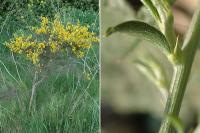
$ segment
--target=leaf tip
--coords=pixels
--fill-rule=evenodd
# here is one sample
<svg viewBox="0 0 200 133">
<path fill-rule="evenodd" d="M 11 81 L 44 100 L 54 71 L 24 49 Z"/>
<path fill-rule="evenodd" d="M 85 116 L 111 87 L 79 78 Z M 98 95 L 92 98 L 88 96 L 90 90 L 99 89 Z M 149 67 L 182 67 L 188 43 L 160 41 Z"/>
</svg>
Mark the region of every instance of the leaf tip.
<svg viewBox="0 0 200 133">
<path fill-rule="evenodd" d="M 115 31 L 114 27 L 109 27 L 106 32 L 106 37 L 110 36 L 111 34 L 115 32 Z"/>
</svg>

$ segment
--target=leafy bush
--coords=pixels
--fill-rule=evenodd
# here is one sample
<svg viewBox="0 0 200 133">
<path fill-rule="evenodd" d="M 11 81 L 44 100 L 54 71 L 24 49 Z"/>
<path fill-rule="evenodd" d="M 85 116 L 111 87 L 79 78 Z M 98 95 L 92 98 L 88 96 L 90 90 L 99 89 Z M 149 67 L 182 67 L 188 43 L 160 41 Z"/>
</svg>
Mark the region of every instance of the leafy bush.
<svg viewBox="0 0 200 133">
<path fill-rule="evenodd" d="M 6 43 L 6 46 L 12 51 L 15 53 L 21 54 L 25 54 L 27 58 L 33 62 L 33 64 L 41 65 L 42 60 L 44 64 L 44 59 L 43 61 L 42 57 L 49 60 L 52 60 L 52 57 L 56 56 L 57 54 L 65 51 L 66 53 L 69 50 L 72 55 L 74 55 L 79 58 L 83 58 L 85 54 L 85 50 L 90 48 L 93 42 L 98 42 L 98 39 L 93 32 L 88 31 L 88 27 L 86 26 L 81 26 L 79 23 L 75 25 L 68 23 L 66 26 L 61 23 L 59 19 L 56 18 L 53 22 L 49 22 L 48 18 L 46 17 L 41 17 L 41 22 L 40 27 L 33 27 L 33 28 L 32 32 L 35 34 L 27 36 L 23 35 L 21 36 L 17 36 L 8 43 Z"/>
<path fill-rule="evenodd" d="M 10 100 L 4 99 L 0 100 L 1 107 L 0 114 L 0 132 L 27 132 L 31 133 L 40 132 L 64 132 L 77 133 L 81 132 L 86 133 L 95 133 L 99 132 L 99 117 L 95 117 L 99 115 L 98 93 L 99 83 L 99 68 L 98 51 L 99 45 L 94 45 L 89 49 L 85 49 L 85 55 L 83 59 L 78 60 L 70 55 L 63 51 L 62 53 L 55 62 L 50 61 L 49 69 L 42 69 L 38 72 L 35 72 L 35 66 L 32 62 L 28 61 L 22 56 L 16 56 L 9 51 L 10 49 L 3 46 L 3 43 L 12 39 L 14 43 L 17 38 L 13 38 L 14 32 L 18 36 L 18 40 L 21 34 L 26 38 L 31 34 L 33 39 L 39 39 L 34 42 L 44 41 L 43 34 L 38 35 L 34 32 L 40 33 L 45 31 L 40 25 L 39 16 L 47 16 L 50 28 L 54 22 L 54 16 L 57 15 L 61 18 L 59 21 L 65 28 L 68 21 L 71 25 L 80 27 L 85 29 L 88 24 L 87 30 L 97 34 L 99 26 L 98 13 L 91 10 L 85 10 L 85 11 L 76 8 L 69 3 L 65 3 L 60 0 L 43 0 L 43 2 L 38 0 L 31 4 L 31 0 L 1 0 L 0 11 L 0 21 L 1 25 L 0 30 L 0 88 L 0 93 Z M 43 51 L 51 51 L 50 46 Z M 11 91 L 13 95 L 10 94 L 4 95 Z M 2 85 L 2 79 L 6 80 Z M 68 47 L 70 52 L 71 47 Z M 80 23 L 77 24 L 79 19 Z M 29 40 L 33 42 L 35 40 Z M 32 87 L 36 85 L 38 87 Z M 9 90 L 10 88 L 15 90 Z M 34 46 L 31 50 L 35 48 Z"/>
<path fill-rule="evenodd" d="M 77 8 L 83 10 L 91 10 L 98 11 L 98 5 L 99 7 L 98 0 L 67 0 L 69 1 L 63 0 L 36 0 L 38 1 L 30 0 L 0 0 L 0 15 L 1 15 L 9 11 L 13 11 L 15 12 L 20 9 L 24 8 L 26 9 L 30 7 L 32 7 L 34 12 L 40 14 L 48 14 L 50 15 L 52 11 L 57 10 L 59 10 L 59 8 L 70 6 L 70 7 Z"/>
<path fill-rule="evenodd" d="M 98 5 L 98 0 L 69 0 L 68 3 L 69 1 L 70 5 L 83 10 L 93 10 L 98 11 L 98 9 L 99 3 Z"/>
</svg>

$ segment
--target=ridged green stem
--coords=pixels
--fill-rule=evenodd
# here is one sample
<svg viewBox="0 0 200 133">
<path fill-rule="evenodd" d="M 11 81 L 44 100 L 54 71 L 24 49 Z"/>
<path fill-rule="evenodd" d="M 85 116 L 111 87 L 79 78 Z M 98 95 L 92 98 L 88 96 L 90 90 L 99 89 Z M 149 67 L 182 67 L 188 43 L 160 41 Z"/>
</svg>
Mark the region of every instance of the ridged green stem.
<svg viewBox="0 0 200 133">
<path fill-rule="evenodd" d="M 200 6 L 196 11 L 194 16 L 192 22 L 191 26 L 188 32 L 182 48 L 183 56 L 182 54 L 182 59 L 181 63 L 177 64 L 174 65 L 174 72 L 170 90 L 170 93 L 168 97 L 167 102 L 165 109 L 165 114 L 168 115 L 178 116 L 179 114 L 183 99 L 186 87 L 190 73 L 194 58 L 197 48 L 200 43 Z M 174 129 L 173 128 L 167 117 L 166 116 L 162 123 L 159 133 L 172 133 Z"/>
</svg>

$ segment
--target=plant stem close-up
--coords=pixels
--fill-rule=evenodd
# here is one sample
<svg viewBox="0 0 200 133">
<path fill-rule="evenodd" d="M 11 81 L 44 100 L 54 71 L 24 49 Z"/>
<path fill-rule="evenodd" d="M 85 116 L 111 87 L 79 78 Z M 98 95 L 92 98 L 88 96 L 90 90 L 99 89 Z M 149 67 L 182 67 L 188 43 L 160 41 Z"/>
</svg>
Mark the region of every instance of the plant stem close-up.
<svg viewBox="0 0 200 133">
<path fill-rule="evenodd" d="M 188 82 L 191 76 L 191 71 L 196 53 L 198 53 L 198 49 L 200 42 L 200 6 L 196 7 L 193 16 L 192 14 L 190 25 L 187 31 L 185 31 L 184 35 L 178 32 L 175 26 L 175 22 L 177 22 L 176 9 L 176 5 L 178 8 L 178 1 L 172 0 L 173 1 L 167 0 L 163 1 L 157 0 L 141 0 L 141 4 L 143 4 L 144 8 L 139 9 L 139 11 L 136 10 L 135 19 L 123 22 L 119 24 L 115 24 L 114 27 L 111 23 L 107 28 L 105 33 L 109 40 L 104 42 L 110 43 L 114 42 L 114 36 L 110 37 L 113 33 L 126 33 L 123 35 L 119 34 L 124 37 L 129 36 L 133 38 L 138 38 L 140 39 L 139 43 L 147 45 L 147 43 L 151 44 L 163 54 L 168 61 L 164 63 L 165 67 L 160 63 L 157 52 L 150 50 L 147 56 L 143 56 L 143 51 L 147 51 L 135 47 L 140 47 L 137 42 L 131 45 L 136 45 L 132 51 L 134 50 L 136 58 L 134 62 L 138 69 L 145 76 L 154 84 L 162 96 L 161 100 L 162 102 L 162 120 L 160 120 L 161 123 L 159 127 L 155 132 L 164 133 L 170 133 L 177 132 L 179 133 L 188 132 L 188 129 L 179 114 L 182 109 L 183 102 L 185 98 L 185 94 Z M 148 11 L 143 13 L 152 15 L 153 22 L 150 22 L 146 17 L 140 18 L 140 13 L 143 9 Z M 170 64 L 172 74 L 169 73 L 166 64 Z M 135 2 L 127 2 L 136 9 L 134 3 Z M 137 48 L 140 53 L 136 54 Z M 125 46 L 122 44 L 121 48 Z M 124 40 L 125 43 L 129 42 Z M 199 2 L 196 3 L 199 5 Z M 150 104 L 153 106 L 153 103 Z"/>
<path fill-rule="evenodd" d="M 193 19 L 189 30 L 184 41 L 184 42 L 183 46 L 181 50 L 183 54 L 181 55 L 183 59 L 182 60 L 180 63 L 181 64 L 176 64 L 172 67 L 174 67 L 174 72 L 170 89 L 169 97 L 168 97 L 165 109 L 165 112 L 168 116 L 168 114 L 176 116 L 180 115 L 179 114 L 183 99 L 186 87 L 190 74 L 191 69 L 195 55 L 198 45 L 200 45 L 200 37 L 199 39 L 200 33 L 200 7 L 198 7 L 193 17 Z M 162 124 L 160 129 L 160 133 L 165 133 L 170 132 L 170 128 L 171 128 L 169 120 L 166 117 Z"/>
</svg>

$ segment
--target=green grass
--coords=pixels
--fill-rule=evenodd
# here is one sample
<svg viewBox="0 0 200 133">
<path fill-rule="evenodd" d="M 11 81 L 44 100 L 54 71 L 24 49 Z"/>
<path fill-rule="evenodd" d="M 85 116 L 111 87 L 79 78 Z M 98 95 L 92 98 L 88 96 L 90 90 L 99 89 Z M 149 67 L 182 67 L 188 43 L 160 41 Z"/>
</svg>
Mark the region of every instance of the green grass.
<svg viewBox="0 0 200 133">
<path fill-rule="evenodd" d="M 55 132 L 59 133 L 63 132 L 68 133 L 99 133 L 99 59 L 98 51 L 99 47 L 97 43 L 89 50 L 87 54 L 82 60 L 77 60 L 65 54 L 62 58 L 51 64 L 50 73 L 41 73 L 48 76 L 37 89 L 36 95 L 31 113 L 28 110 L 29 99 L 30 99 L 31 88 L 34 72 L 34 66 L 22 56 L 13 55 L 3 45 L 4 42 L 9 40 L 13 35 L 14 33 L 19 32 L 30 33 L 29 26 L 38 25 L 39 17 L 35 16 L 27 17 L 29 13 L 25 11 L 21 13 L 25 16 L 24 19 L 16 20 L 13 16 L 8 14 L 7 19 L 1 22 L 0 33 L 0 133 L 14 132 L 25 133 L 32 133 Z M 90 25 L 90 30 L 98 34 L 99 26 L 98 13 L 91 11 L 83 11 L 73 8 L 71 9 L 65 9 L 55 12 L 60 14 L 64 22 L 77 22 L 78 19 L 82 25 Z M 90 74 L 91 79 L 87 80 L 85 76 L 85 72 Z"/>
</svg>

